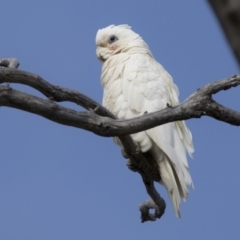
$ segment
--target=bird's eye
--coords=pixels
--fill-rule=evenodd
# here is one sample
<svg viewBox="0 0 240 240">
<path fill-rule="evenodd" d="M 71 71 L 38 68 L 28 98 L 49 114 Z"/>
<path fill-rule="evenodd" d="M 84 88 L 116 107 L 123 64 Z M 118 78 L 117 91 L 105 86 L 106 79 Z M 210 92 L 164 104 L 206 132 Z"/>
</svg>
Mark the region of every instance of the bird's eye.
<svg viewBox="0 0 240 240">
<path fill-rule="evenodd" d="M 118 40 L 118 38 L 116 36 L 112 35 L 111 35 L 108 40 L 109 45 L 110 44 Z"/>
</svg>

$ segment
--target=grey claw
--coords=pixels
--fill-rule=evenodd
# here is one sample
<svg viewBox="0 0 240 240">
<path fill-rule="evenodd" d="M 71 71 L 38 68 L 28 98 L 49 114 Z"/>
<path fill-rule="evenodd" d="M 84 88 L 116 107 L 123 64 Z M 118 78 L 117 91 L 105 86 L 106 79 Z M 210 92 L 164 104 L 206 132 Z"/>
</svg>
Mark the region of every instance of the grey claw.
<svg viewBox="0 0 240 240">
<path fill-rule="evenodd" d="M 129 169 L 134 172 L 138 172 L 139 169 L 138 168 L 135 164 L 132 163 L 131 159 L 128 159 L 127 164 L 126 164 Z"/>
<path fill-rule="evenodd" d="M 121 149 L 122 156 L 127 159 L 129 159 L 131 156 L 123 149 Z"/>
</svg>

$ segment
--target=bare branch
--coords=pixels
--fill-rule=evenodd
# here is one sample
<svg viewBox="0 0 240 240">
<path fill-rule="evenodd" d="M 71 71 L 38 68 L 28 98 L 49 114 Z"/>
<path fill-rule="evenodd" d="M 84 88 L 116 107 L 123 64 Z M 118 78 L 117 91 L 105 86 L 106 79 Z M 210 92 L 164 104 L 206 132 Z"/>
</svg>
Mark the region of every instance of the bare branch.
<svg viewBox="0 0 240 240">
<path fill-rule="evenodd" d="M 153 180 L 148 177 L 141 174 L 142 176 L 143 181 L 145 185 L 147 193 L 151 196 L 152 199 L 146 201 L 142 204 L 139 207 L 139 208 L 141 212 L 141 218 L 142 222 L 149 221 L 154 221 L 161 217 L 164 213 L 165 212 L 166 204 L 164 200 L 155 189 Z M 155 209 L 154 215 L 149 212 L 149 209 Z"/>
<path fill-rule="evenodd" d="M 157 112 L 146 114 L 140 117 L 124 120 L 113 120 L 114 116 L 109 111 L 93 100 L 86 96 L 76 91 L 52 85 L 36 75 L 15 69 L 0 69 L 0 83 L 8 82 L 13 83 L 21 83 L 33 87 L 52 100 L 45 100 L 36 97 L 32 100 L 33 96 L 25 93 L 25 95 L 16 90 L 11 90 L 1 87 L 1 94 L 0 105 L 16 108 L 40 115 L 58 123 L 84 129 L 95 133 L 102 136 L 123 136 L 152 128 L 166 123 L 193 118 L 199 118 L 202 116 L 208 116 L 227 123 L 238 126 L 240 125 L 240 113 L 225 107 L 213 100 L 212 95 L 220 91 L 228 89 L 240 85 L 240 75 L 235 76 L 209 84 L 199 89 L 181 104 L 173 107 L 169 107 Z M 53 100 L 59 102 L 64 101 L 68 101 L 76 103 L 89 110 L 93 110 L 90 112 L 77 112 L 71 109 L 71 114 L 62 106 L 55 104 L 55 111 L 53 111 Z M 27 102 L 20 101 L 22 98 L 27 98 Z M 43 110 L 43 105 L 45 105 Z"/>
<path fill-rule="evenodd" d="M 0 83 L 20 83 L 34 88 L 46 96 L 49 99 L 44 99 L 13 89 L 8 86 L 0 85 L 0 106 L 5 106 L 15 108 L 36 114 L 58 123 L 87 130 L 102 136 L 118 136 L 123 145 L 124 150 L 130 159 L 130 166 L 141 175 L 147 191 L 152 199 L 145 202 L 139 207 L 141 214 L 142 222 L 147 221 L 153 221 L 161 217 L 165 210 L 166 204 L 154 187 L 154 181 L 159 182 L 160 178 L 159 174 L 155 167 L 155 162 L 151 160 L 149 153 L 142 153 L 134 143 L 128 134 L 139 132 L 166 123 L 193 118 L 198 118 L 202 116 L 209 116 L 224 122 L 239 126 L 240 124 L 240 113 L 222 106 L 212 99 L 212 95 L 220 91 L 229 89 L 240 85 L 240 75 L 236 76 L 209 84 L 198 90 L 194 93 L 180 105 L 172 107 L 168 106 L 164 109 L 154 113 L 146 114 L 137 118 L 125 120 L 116 119 L 112 113 L 96 102 L 83 94 L 73 90 L 52 85 L 37 75 L 19 70 L 9 69 L 0 69 Z M 66 101 L 75 103 L 90 111 L 84 112 L 79 112 L 62 106 L 56 103 Z M 155 214 L 149 213 L 149 208 L 155 208 Z"/>
</svg>

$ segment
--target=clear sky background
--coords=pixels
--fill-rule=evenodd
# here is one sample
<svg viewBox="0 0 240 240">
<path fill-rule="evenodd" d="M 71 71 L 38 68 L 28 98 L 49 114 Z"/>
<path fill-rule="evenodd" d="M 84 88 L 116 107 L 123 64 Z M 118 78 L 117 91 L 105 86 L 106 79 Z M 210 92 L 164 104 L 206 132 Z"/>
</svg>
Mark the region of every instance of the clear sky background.
<svg viewBox="0 0 240 240">
<path fill-rule="evenodd" d="M 167 208 L 163 218 L 155 222 L 140 223 L 140 213 L 137 205 L 149 198 L 138 174 L 129 171 L 118 147 L 113 144 L 112 139 L 100 137 L 80 129 L 60 125 L 38 116 L 14 109 L 0 107 L 1 152 L 0 157 L 0 240 L 87 240 L 104 239 L 108 240 L 136 239 L 167 240 L 206 239 L 213 240 L 240 239 L 240 216 L 239 201 L 240 197 L 239 176 L 240 167 L 239 146 L 239 128 L 205 117 L 186 121 L 193 134 L 195 147 L 194 160 L 190 160 L 190 168 L 196 189 L 191 191 L 187 202 L 181 205 L 182 220 L 176 219 L 165 190 L 162 186 L 157 187 L 167 202 Z M 127 0 L 117 1 L 103 0 L 99 1 L 53 0 L 32 1 L 28 0 L 10 0 L 1 2 L 1 34 L 0 57 L 17 57 L 20 62 L 20 69 L 35 73 L 54 84 L 78 90 L 101 103 L 102 89 L 100 83 L 101 65 L 95 54 L 95 36 L 98 29 L 109 25 L 126 23 L 132 26 L 133 30 L 140 34 L 148 44 L 156 59 L 170 72 L 179 88 L 181 101 L 205 84 L 228 77 L 239 72 L 237 65 L 207 1 L 193 1 L 161 0 L 139 1 Z M 240 87 L 216 95 L 215 99 L 232 108 L 240 111 Z M 12 84 L 12 87 L 40 96 L 41 94 L 27 87 Z M 79 110 L 80 108 L 72 104 L 63 104 Z"/>
</svg>

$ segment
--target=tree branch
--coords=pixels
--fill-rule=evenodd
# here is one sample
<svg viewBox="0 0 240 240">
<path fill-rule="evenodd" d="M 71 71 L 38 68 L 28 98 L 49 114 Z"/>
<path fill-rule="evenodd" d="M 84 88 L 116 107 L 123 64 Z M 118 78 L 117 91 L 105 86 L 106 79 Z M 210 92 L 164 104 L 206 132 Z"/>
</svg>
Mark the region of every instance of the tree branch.
<svg viewBox="0 0 240 240">
<path fill-rule="evenodd" d="M 173 107 L 168 107 L 158 112 L 147 114 L 137 118 L 125 120 L 116 119 L 112 113 L 96 102 L 83 94 L 73 90 L 52 85 L 37 75 L 23 71 L 3 67 L 0 71 L 0 83 L 18 83 L 30 86 L 45 95 L 49 99 L 44 99 L 13 89 L 8 86 L 0 85 L 0 106 L 5 106 L 15 108 L 36 114 L 58 123 L 87 130 L 102 136 L 118 136 L 123 145 L 124 150 L 130 159 L 130 169 L 134 169 L 141 175 L 147 191 L 152 199 L 143 203 L 140 207 L 142 222 L 150 220 L 153 221 L 161 217 L 165 210 L 166 204 L 154 187 L 154 181 L 159 181 L 160 177 L 158 172 L 154 166 L 154 161 L 151 161 L 151 156 L 146 155 L 150 153 L 141 153 L 133 142 L 130 136 L 127 135 L 152 128 L 166 123 L 193 118 L 198 118 L 206 115 L 221 121 L 238 126 L 240 125 L 240 113 L 225 107 L 221 105 L 212 99 L 212 95 L 224 90 L 240 85 L 240 75 L 235 76 L 209 84 L 199 89 L 183 102 L 183 103 Z M 84 112 L 79 112 L 62 106 L 56 103 L 66 101 L 75 103 L 90 111 Z M 149 213 L 149 208 L 154 208 L 156 213 L 152 214 Z"/>
<path fill-rule="evenodd" d="M 124 120 L 114 119 L 115 117 L 109 111 L 93 100 L 79 92 L 50 84 L 37 75 L 14 69 L 0 69 L 0 84 L 6 82 L 23 84 L 34 88 L 42 93 L 50 99 L 46 100 L 13 89 L 1 86 L 1 91 L 0 106 L 6 106 L 16 108 L 40 115 L 51 120 L 62 124 L 84 129 L 105 137 L 114 136 L 123 136 L 152 128 L 166 123 L 193 118 L 199 118 L 202 116 L 208 116 L 227 123 L 238 126 L 240 125 L 240 113 L 225 107 L 213 100 L 212 95 L 224 90 L 240 85 L 240 75 L 236 75 L 232 77 L 209 84 L 199 89 L 183 102 L 183 103 L 173 107 L 167 107 L 162 110 L 144 115 L 136 118 Z M 71 110 L 53 102 L 54 101 L 59 102 L 68 101 L 80 105 L 90 111 L 86 112 L 79 112 Z"/>
<path fill-rule="evenodd" d="M 0 106 L 7 106 L 27 111 L 38 115 L 40 110 L 42 116 L 58 123 L 68 125 L 69 120 L 71 124 L 75 123 L 77 127 L 82 126 L 81 122 L 77 121 L 84 118 L 84 115 L 90 115 L 95 118 L 94 112 L 100 115 L 109 117 L 115 119 L 114 115 L 95 101 L 76 91 L 52 85 L 41 78 L 40 76 L 22 71 L 17 71 L 6 69 L 0 69 L 0 83 L 8 82 L 7 86 L 0 86 Z M 154 162 L 149 162 L 144 154 L 139 151 L 130 136 L 120 136 L 119 138 L 129 159 L 131 166 L 135 168 L 137 172 L 141 175 L 147 191 L 149 195 L 152 199 L 144 202 L 139 208 L 141 212 L 141 216 L 142 222 L 148 221 L 155 221 L 156 219 L 161 217 L 165 210 L 166 204 L 157 191 L 154 186 L 154 181 L 160 181 L 159 174 L 155 166 Z M 49 100 L 45 100 L 13 89 L 9 87 L 9 82 L 14 83 L 19 83 L 27 85 L 36 89 L 49 98 Z M 73 102 L 89 110 L 91 112 L 79 113 L 73 110 L 61 106 L 52 101 L 54 100 L 59 102 L 66 101 Z M 150 214 L 149 209 L 155 208 L 155 214 Z M 65 119 L 63 122 L 60 120 Z"/>
</svg>

